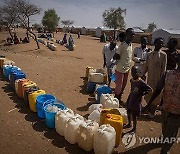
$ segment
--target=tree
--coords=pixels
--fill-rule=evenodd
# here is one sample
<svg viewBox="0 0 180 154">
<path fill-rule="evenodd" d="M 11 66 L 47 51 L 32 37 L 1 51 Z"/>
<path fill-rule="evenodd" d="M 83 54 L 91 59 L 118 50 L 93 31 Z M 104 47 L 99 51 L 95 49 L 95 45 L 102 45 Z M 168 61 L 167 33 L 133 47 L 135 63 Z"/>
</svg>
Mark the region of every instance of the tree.
<svg viewBox="0 0 180 154">
<path fill-rule="evenodd" d="M 58 25 L 60 19 L 61 18 L 57 16 L 59 15 L 57 15 L 55 10 L 53 9 L 48 9 L 48 10 L 44 12 L 44 17 L 43 15 L 42 23 L 45 28 L 46 29 L 50 32 L 54 32 L 56 29 L 56 28 Z"/>
<path fill-rule="evenodd" d="M 157 27 L 157 25 L 153 22 L 154 23 L 149 23 L 148 26 L 148 30 L 149 32 L 153 32 Z"/>
<path fill-rule="evenodd" d="M 103 22 L 104 26 L 108 27 L 109 28 L 113 28 L 114 30 L 114 38 L 115 36 L 115 30 L 119 28 L 120 29 L 125 29 L 125 25 L 124 16 L 122 15 L 126 15 L 126 9 L 121 9 L 119 6 L 116 10 L 116 8 L 111 8 L 107 10 L 104 11 L 102 16 L 103 18 Z"/>
<path fill-rule="evenodd" d="M 40 49 L 39 42 L 38 43 L 36 35 L 33 32 L 30 27 L 30 17 L 34 15 L 39 14 L 41 12 L 41 8 L 37 7 L 36 5 L 32 4 L 25 0 L 13 0 L 16 1 L 16 9 L 19 22 L 23 24 L 27 31 L 27 33 L 26 33 L 29 40 L 29 33 L 33 35 L 33 37 L 32 37 L 36 42 L 38 49 Z"/>
<path fill-rule="evenodd" d="M 73 24 L 74 24 L 74 21 L 72 20 L 62 20 L 61 22 L 64 26 L 68 27 Z"/>
<path fill-rule="evenodd" d="M 14 25 L 16 21 L 17 23 L 17 14 L 13 11 L 15 11 L 14 8 L 14 6 L 12 5 L 8 5 L 10 4 L 6 1 L 4 1 L 4 5 L 0 7 L 1 21 L 2 24 L 3 22 L 3 25 L 7 26 L 9 33 L 12 39 L 13 39 L 13 36 L 11 32 L 11 29 Z"/>
<path fill-rule="evenodd" d="M 16 23 L 20 23 L 21 24 L 25 27 L 27 31 L 26 33 L 28 38 L 29 38 L 28 35 L 30 32 L 33 36 L 32 38 L 36 41 L 38 49 L 40 48 L 39 43 L 38 43 L 36 35 L 31 31 L 30 26 L 30 17 L 32 16 L 40 13 L 41 9 L 34 5 L 35 4 L 30 4 L 28 1 L 24 0 L 4 0 L 4 4 L 1 8 L 4 14 L 4 19 L 6 20 L 9 27 L 13 25 L 12 24 Z"/>
</svg>

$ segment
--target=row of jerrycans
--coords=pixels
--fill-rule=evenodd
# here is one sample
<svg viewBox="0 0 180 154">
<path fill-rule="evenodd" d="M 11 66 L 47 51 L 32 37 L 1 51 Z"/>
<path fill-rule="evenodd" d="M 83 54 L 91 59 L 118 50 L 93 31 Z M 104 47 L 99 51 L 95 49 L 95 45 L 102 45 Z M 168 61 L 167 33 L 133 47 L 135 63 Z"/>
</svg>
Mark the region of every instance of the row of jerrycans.
<svg viewBox="0 0 180 154">
<path fill-rule="evenodd" d="M 114 147 L 119 145 L 120 138 L 122 130 L 122 121 L 122 117 L 117 115 L 109 114 L 107 116 L 104 121 L 104 123 L 100 128 L 98 123 L 94 121 L 90 120 L 86 120 L 81 116 L 77 114 L 75 114 L 72 110 L 67 108 L 66 110 L 61 110 L 57 112 L 55 120 L 55 124 L 56 132 L 62 136 L 64 136 L 67 141 L 72 144 L 78 143 L 78 146 L 86 151 L 90 151 L 94 148 L 95 153 L 108 154 L 112 153 Z M 121 130 L 118 130 L 120 128 Z M 117 138 L 118 135 L 118 140 Z"/>
<path fill-rule="evenodd" d="M 39 88 L 36 83 L 28 79 L 20 79 L 15 81 L 15 90 L 17 94 L 20 98 L 24 99 L 26 105 L 29 106 L 31 111 L 36 112 L 37 112 L 36 107 L 36 97 L 42 94 L 45 94 L 45 91 L 43 90 L 39 90 Z"/>
</svg>

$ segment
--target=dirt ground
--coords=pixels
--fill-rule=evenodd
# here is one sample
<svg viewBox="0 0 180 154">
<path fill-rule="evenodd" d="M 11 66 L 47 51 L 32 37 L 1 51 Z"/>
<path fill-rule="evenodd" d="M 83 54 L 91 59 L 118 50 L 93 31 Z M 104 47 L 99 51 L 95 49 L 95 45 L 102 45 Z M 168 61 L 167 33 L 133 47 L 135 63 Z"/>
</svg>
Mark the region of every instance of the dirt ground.
<svg viewBox="0 0 180 154">
<path fill-rule="evenodd" d="M 98 38 L 87 36 L 81 36 L 81 39 L 77 39 L 77 35 L 73 35 L 76 47 L 74 52 L 69 51 L 63 46 L 58 45 L 58 51 L 52 51 L 50 50 L 42 44 L 40 44 L 41 49 L 37 50 L 36 44 L 33 40 L 28 44 L 21 44 L 9 46 L 3 46 L 3 40 L 7 39 L 8 33 L 6 32 L 0 32 L 0 55 L 4 55 L 8 58 L 13 60 L 26 74 L 27 78 L 37 83 L 37 85 L 48 93 L 52 94 L 62 101 L 70 108 L 83 116 L 87 117 L 88 113 L 88 107 L 93 103 L 95 103 L 94 96 L 86 93 L 86 89 L 85 70 L 86 66 L 92 66 L 95 68 L 102 68 L 103 63 L 102 54 L 102 49 L 105 44 L 99 42 Z M 36 113 L 32 113 L 25 105 L 23 101 L 19 98 L 17 96 L 9 86 L 9 82 L 4 79 L 1 73 L 0 78 L 0 126 L 0 153 L 67 153 L 76 154 L 74 153 L 82 154 L 86 152 L 79 148 L 77 144 L 72 145 L 65 140 L 62 136 L 58 135 L 54 129 L 48 129 L 45 124 L 45 120 L 39 119 Z M 138 124 L 136 136 L 139 137 L 159 137 L 161 134 L 161 117 L 159 111 L 155 119 L 151 120 L 141 117 L 138 120 Z M 114 153 L 141 154 L 156 154 L 160 152 L 161 145 L 157 144 L 141 144 L 137 141 L 136 145 L 130 149 L 125 149 L 122 144 L 117 148 L 116 148 Z M 180 146 L 175 143 L 171 150 L 171 154 L 178 154 L 180 151 Z M 126 101 L 128 95 L 130 90 L 129 80 L 123 96 L 123 100 Z M 24 37 L 26 33 L 22 30 L 17 30 L 18 37 Z M 55 34 L 55 38 L 62 39 L 64 33 Z M 139 46 L 139 44 L 133 44 L 133 47 Z M 115 87 L 113 83 L 111 87 Z"/>
</svg>

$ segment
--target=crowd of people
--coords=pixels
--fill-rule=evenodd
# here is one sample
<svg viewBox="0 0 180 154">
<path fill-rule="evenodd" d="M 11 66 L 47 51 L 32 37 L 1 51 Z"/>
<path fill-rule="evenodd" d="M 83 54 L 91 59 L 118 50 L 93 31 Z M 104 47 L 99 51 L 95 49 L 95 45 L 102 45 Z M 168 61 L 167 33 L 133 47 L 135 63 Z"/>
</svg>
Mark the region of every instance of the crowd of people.
<svg viewBox="0 0 180 154">
<path fill-rule="evenodd" d="M 17 35 L 16 36 L 16 32 L 11 39 L 11 37 L 7 37 L 5 45 L 10 45 L 24 43 L 29 43 L 29 39 L 26 37 L 25 36 L 23 40 L 22 38 L 19 39 Z"/>
<path fill-rule="evenodd" d="M 157 109 L 161 110 L 162 118 L 162 133 L 165 140 L 177 137 L 178 130 L 180 126 L 180 59 L 180 55 L 176 49 L 178 42 L 177 38 L 170 38 L 167 44 L 167 50 L 162 50 L 164 43 L 163 38 L 156 38 L 154 42 L 154 49 L 147 48 L 148 38 L 144 36 L 140 38 L 141 45 L 140 47 L 136 47 L 133 52 L 132 43 L 135 33 L 132 28 L 128 28 L 124 34 L 124 32 L 119 34 L 120 45 L 118 47 L 114 39 L 104 46 L 103 51 L 103 57 L 104 61 L 103 66 L 107 68 L 108 80 L 108 85 L 111 86 L 111 80 L 113 67 L 115 67 L 115 76 L 116 76 L 114 93 L 116 98 L 119 99 L 120 104 L 124 105 L 122 98 L 123 93 L 126 86 L 130 70 L 131 70 L 132 79 L 130 79 L 131 89 L 127 100 L 125 104 L 127 111 L 129 123 L 124 126 L 124 129 L 132 127 L 131 118 L 133 122 L 133 128 L 126 133 L 136 132 L 137 118 L 139 116 L 146 113 L 148 118 L 152 118 L 156 117 L 155 112 Z M 173 142 L 166 142 L 162 145 L 161 154 L 165 154 L 169 151 L 173 144 Z M 147 105 L 144 107 L 142 107 L 142 99 L 144 95 Z M 135 66 L 131 67 L 131 62 L 134 61 L 134 65 Z"/>
</svg>

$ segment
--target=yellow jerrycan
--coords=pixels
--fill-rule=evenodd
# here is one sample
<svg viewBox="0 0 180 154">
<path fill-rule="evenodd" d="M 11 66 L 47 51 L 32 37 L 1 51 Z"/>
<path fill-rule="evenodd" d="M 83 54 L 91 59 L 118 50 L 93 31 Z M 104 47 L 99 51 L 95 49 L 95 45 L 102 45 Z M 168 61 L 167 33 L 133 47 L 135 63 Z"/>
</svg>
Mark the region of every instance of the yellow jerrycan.
<svg viewBox="0 0 180 154">
<path fill-rule="evenodd" d="M 116 138 L 115 145 L 116 147 L 119 146 L 122 133 L 123 127 L 123 119 L 121 115 L 111 114 L 107 114 L 106 118 L 104 123 L 107 124 L 109 124 L 115 129 L 116 133 Z"/>
<path fill-rule="evenodd" d="M 43 90 L 39 90 L 35 91 L 31 93 L 30 92 L 28 96 L 29 102 L 29 106 L 31 111 L 36 112 L 37 112 L 36 107 L 36 97 L 40 95 L 45 94 L 45 91 Z"/>
<path fill-rule="evenodd" d="M 100 126 L 103 125 L 106 118 L 107 114 L 113 114 L 120 115 L 120 113 L 118 109 L 103 109 L 100 114 L 100 123 L 99 124 Z"/>
<path fill-rule="evenodd" d="M 24 100 L 24 94 L 25 90 L 26 90 L 31 87 L 36 86 L 37 86 L 35 82 L 29 81 L 30 82 L 26 82 L 22 84 L 22 97 Z"/>
</svg>

